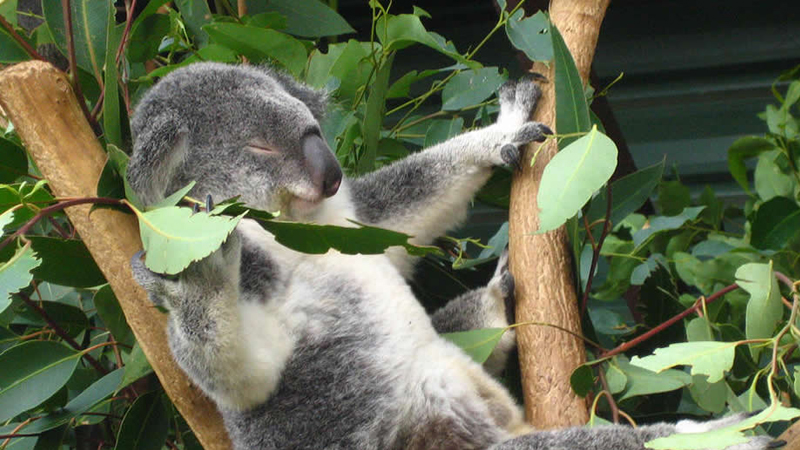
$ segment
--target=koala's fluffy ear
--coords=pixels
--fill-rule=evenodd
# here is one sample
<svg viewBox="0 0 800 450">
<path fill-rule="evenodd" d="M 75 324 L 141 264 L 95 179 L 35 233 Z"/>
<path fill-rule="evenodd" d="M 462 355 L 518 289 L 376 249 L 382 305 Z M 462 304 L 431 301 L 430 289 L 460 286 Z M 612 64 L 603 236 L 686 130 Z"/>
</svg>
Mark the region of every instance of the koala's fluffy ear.
<svg viewBox="0 0 800 450">
<path fill-rule="evenodd" d="M 136 123 L 132 124 L 134 133 L 134 149 L 127 168 L 127 178 L 131 186 L 145 205 L 151 205 L 163 199 L 177 168 L 182 164 L 188 154 L 188 129 L 172 120 L 160 120 L 149 118 L 147 127 L 136 127 Z"/>
<path fill-rule="evenodd" d="M 309 109 L 314 117 L 318 122 L 322 122 L 326 112 L 328 97 L 327 93 L 323 90 L 319 90 L 315 89 L 295 80 L 291 75 L 266 66 L 261 66 L 260 69 L 265 71 L 271 76 L 290 94 L 303 102 Z"/>
</svg>

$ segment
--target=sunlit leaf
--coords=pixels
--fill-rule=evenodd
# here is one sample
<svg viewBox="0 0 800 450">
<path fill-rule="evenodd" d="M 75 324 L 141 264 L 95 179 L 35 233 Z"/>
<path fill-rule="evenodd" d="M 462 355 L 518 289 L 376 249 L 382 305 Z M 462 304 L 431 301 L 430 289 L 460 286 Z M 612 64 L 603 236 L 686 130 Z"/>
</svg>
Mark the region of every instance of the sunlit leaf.
<svg viewBox="0 0 800 450">
<path fill-rule="evenodd" d="M 584 204 L 591 198 L 592 194 L 605 184 L 613 173 L 617 163 L 617 146 L 606 136 L 593 128 L 591 132 L 557 153 L 544 169 L 537 199 L 540 212 L 538 233 L 555 229 L 577 213 Z"/>
<path fill-rule="evenodd" d="M 692 367 L 691 375 L 707 375 L 709 384 L 723 379 L 725 371 L 729 371 L 733 364 L 736 342 L 700 342 L 689 342 L 672 344 L 667 347 L 656 349 L 653 355 L 642 357 L 634 356 L 631 360 L 631 364 L 657 373 L 678 365 L 687 365 Z"/>
<path fill-rule="evenodd" d="M 297 40 L 283 33 L 273 30 L 232 23 L 216 22 L 203 26 L 203 30 L 217 43 L 235 50 L 254 62 L 263 62 L 268 59 L 275 61 L 290 71 L 294 76 L 299 76 L 305 67 L 307 55 L 305 47 Z"/>
<path fill-rule="evenodd" d="M 749 183 L 747 177 L 747 168 L 745 164 L 746 160 L 757 156 L 763 152 L 771 150 L 775 148 L 775 144 L 765 138 L 753 136 L 749 136 L 738 139 L 734 142 L 728 150 L 728 164 L 730 172 L 733 177 L 745 191 L 750 192 Z"/>
<path fill-rule="evenodd" d="M 485 362 L 499 342 L 505 332 L 505 328 L 485 328 L 459 332 L 447 333 L 440 335 L 444 338 L 457 345 L 469 355 L 477 362 L 481 364 Z"/>
<path fill-rule="evenodd" d="M 735 275 L 737 284 L 751 295 L 747 304 L 745 330 L 746 336 L 749 339 L 762 339 L 772 337 L 777 324 L 783 317 L 783 307 L 780 290 L 772 268 L 772 260 L 769 264 L 749 263 L 738 268 Z M 750 351 L 756 361 L 758 356 L 763 350 L 763 346 L 751 346 Z"/>
<path fill-rule="evenodd" d="M 11 295 L 28 286 L 33 278 L 31 271 L 40 265 L 41 261 L 30 247 L 30 243 L 17 250 L 12 258 L 0 265 L 0 312 L 4 311 L 11 303 Z"/>
</svg>

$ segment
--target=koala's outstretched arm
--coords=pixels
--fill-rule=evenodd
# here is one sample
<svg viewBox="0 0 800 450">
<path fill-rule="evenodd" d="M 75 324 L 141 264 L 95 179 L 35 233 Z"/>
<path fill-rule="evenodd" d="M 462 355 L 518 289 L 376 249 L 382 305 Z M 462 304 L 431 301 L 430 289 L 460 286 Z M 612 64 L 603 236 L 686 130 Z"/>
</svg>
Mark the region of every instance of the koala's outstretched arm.
<svg viewBox="0 0 800 450">
<path fill-rule="evenodd" d="M 645 450 L 644 444 L 651 440 L 676 434 L 704 432 L 723 428 L 745 419 L 748 414 L 735 414 L 714 421 L 698 422 L 686 420 L 673 424 L 662 423 L 634 428 L 622 425 L 603 426 L 594 428 L 578 427 L 560 430 L 538 432 L 520 436 L 511 440 L 493 446 L 488 450 L 543 450 L 566 449 L 599 450 Z M 762 450 L 778 447 L 786 443 L 781 441 L 775 441 L 769 436 L 756 436 L 743 443 L 727 447 L 724 450 Z"/>
<path fill-rule="evenodd" d="M 540 94 L 537 85 L 528 80 L 505 83 L 499 93 L 501 109 L 497 124 L 460 135 L 350 182 L 350 191 L 356 210 L 357 220 L 413 235 L 415 244 L 428 244 L 464 220 L 469 203 L 475 194 L 487 181 L 494 166 L 519 164 L 519 147 L 532 141 L 540 141 L 551 131 L 542 124 L 527 121 Z"/>
<path fill-rule="evenodd" d="M 277 384 L 284 359 L 291 350 L 291 345 L 284 345 L 279 336 L 260 338 L 270 342 L 254 342 L 258 337 L 247 323 L 248 317 L 254 317 L 245 310 L 251 302 L 240 300 L 240 269 L 243 253 L 240 231 L 234 231 L 222 247 L 203 260 L 193 263 L 179 275 L 177 280 L 168 278 L 147 269 L 138 253 L 131 261 L 134 277 L 145 289 L 152 302 L 169 310 L 168 331 L 170 348 L 177 362 L 190 378 L 221 406 L 230 409 L 242 409 L 263 402 Z M 265 329 L 276 329 L 270 324 L 264 324 Z"/>
<path fill-rule="evenodd" d="M 504 328 L 514 322 L 514 279 L 508 269 L 508 253 L 506 249 L 500 257 L 495 274 L 486 286 L 465 293 L 457 297 L 435 312 L 431 317 L 433 325 L 438 333 L 446 333 L 464 331 L 485 328 Z M 484 364 L 484 368 L 493 375 L 499 375 L 505 367 L 509 353 L 515 346 L 515 334 L 513 330 L 507 330 L 492 353 Z"/>
</svg>

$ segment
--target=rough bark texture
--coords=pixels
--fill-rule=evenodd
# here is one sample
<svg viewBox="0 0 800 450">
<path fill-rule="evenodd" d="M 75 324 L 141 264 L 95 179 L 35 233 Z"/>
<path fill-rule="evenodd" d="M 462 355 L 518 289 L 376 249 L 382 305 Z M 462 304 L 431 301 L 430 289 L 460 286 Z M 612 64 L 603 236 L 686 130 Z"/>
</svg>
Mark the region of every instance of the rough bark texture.
<svg viewBox="0 0 800 450">
<path fill-rule="evenodd" d="M 512 184 L 510 216 L 510 267 L 516 278 L 517 322 L 532 321 L 550 323 L 580 333 L 580 315 L 573 279 L 571 259 L 564 227 L 545 234 L 535 235 L 538 225 L 538 186 L 545 166 L 558 150 L 551 142 L 540 153 L 534 166 L 524 163 L 522 172 L 516 174 Z M 584 424 L 589 418 L 586 402 L 574 394 L 569 384 L 569 378 L 573 370 L 585 361 L 585 352 L 582 340 L 552 327 L 532 325 L 520 327 L 517 332 L 527 419 L 535 427 L 542 429 Z M 588 77 L 601 23 L 609 0 L 552 0 L 550 4 L 550 17 L 560 31 L 572 54 L 584 83 Z M 542 84 L 543 95 L 533 119 L 548 125 L 555 130 L 555 105 L 553 64 L 550 68 L 537 64 L 531 70 L 545 75 L 551 82 Z M 534 144 L 526 150 L 526 162 L 538 144 Z"/>
<path fill-rule="evenodd" d="M 96 185 L 106 160 L 106 155 L 84 117 L 66 75 L 47 63 L 39 61 L 31 61 L 13 66 L 0 72 L 0 103 L 25 143 L 29 153 L 57 197 L 83 197 L 96 196 Z M 67 214 L 111 286 L 140 345 L 169 396 L 207 450 L 227 450 L 230 445 L 222 420 L 214 405 L 190 383 L 185 375 L 174 362 L 167 344 L 165 330 L 166 316 L 151 306 L 144 291 L 133 281 L 129 265 L 129 258 L 141 248 L 137 222 L 133 215 L 102 209 L 89 214 L 90 205 L 67 208 Z"/>
<path fill-rule="evenodd" d="M 779 436 L 778 440 L 784 440 L 787 442 L 786 446 L 782 447 L 781 450 L 800 450 L 800 421 L 798 421 L 793 424 L 783 433 Z"/>
</svg>

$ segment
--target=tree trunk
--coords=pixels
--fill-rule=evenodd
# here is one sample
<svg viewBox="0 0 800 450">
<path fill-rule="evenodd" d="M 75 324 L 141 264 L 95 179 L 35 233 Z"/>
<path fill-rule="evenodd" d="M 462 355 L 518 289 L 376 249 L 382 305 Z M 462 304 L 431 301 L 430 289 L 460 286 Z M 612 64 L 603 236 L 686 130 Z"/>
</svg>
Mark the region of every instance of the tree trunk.
<svg viewBox="0 0 800 450">
<path fill-rule="evenodd" d="M 537 199 L 539 183 L 545 166 L 558 150 L 552 140 L 541 151 L 534 166 L 522 163 L 523 170 L 515 175 L 511 188 L 510 227 L 510 266 L 516 280 L 516 322 L 540 322 L 554 324 L 580 334 L 580 315 L 565 227 L 543 234 L 532 234 L 538 229 L 538 212 Z M 527 420 L 537 428 L 543 429 L 586 424 L 588 413 L 586 402 L 572 391 L 569 382 L 572 371 L 586 360 L 583 342 L 574 336 L 552 327 L 537 325 L 526 325 L 517 329 L 524 398 Z M 582 80 L 587 82 L 601 23 L 609 0 L 551 0 L 549 16 L 561 33 L 575 61 Z M 549 82 L 542 84 L 543 95 L 533 119 L 546 124 L 555 130 L 554 66 L 547 67 L 537 63 L 530 71 L 545 74 Z M 537 143 L 527 149 L 524 161 L 528 161 Z"/>
<path fill-rule="evenodd" d="M 57 197 L 96 197 L 96 185 L 106 161 L 106 154 L 98 142 L 83 114 L 65 74 L 46 62 L 30 61 L 13 66 L 0 72 L 0 104 L 24 142 L 29 153 Z M 145 292 L 134 282 L 129 266 L 130 257 L 141 248 L 136 218 L 132 215 L 106 209 L 99 209 L 89 214 L 90 204 L 68 208 L 67 214 L 111 286 L 142 349 L 169 396 L 206 450 L 226 450 L 231 447 L 221 418 L 215 407 L 201 392 L 191 385 L 186 376 L 174 362 L 166 340 L 166 316 L 150 305 Z"/>
</svg>

